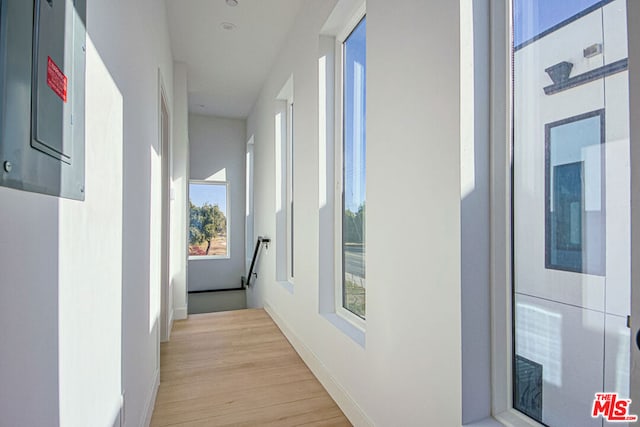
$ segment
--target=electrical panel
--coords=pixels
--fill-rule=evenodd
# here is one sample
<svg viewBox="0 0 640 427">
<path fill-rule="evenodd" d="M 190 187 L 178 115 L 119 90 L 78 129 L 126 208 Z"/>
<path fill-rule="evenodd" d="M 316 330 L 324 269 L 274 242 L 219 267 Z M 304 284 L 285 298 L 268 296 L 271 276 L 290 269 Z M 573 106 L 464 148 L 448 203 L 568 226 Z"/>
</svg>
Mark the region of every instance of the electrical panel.
<svg viewBox="0 0 640 427">
<path fill-rule="evenodd" d="M 85 101 L 86 25 L 86 0 L 0 0 L 0 185 L 35 192 L 84 201 L 85 153 L 85 128 L 84 123 Z"/>
</svg>

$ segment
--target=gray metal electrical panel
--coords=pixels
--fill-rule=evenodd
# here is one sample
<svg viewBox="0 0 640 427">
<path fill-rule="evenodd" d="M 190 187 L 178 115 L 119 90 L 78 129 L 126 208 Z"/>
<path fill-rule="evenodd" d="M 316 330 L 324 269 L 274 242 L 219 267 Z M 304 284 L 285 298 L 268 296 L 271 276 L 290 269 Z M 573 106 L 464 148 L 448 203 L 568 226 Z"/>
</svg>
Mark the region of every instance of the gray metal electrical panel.
<svg viewBox="0 0 640 427">
<path fill-rule="evenodd" d="M 30 191 L 80 200 L 84 200 L 85 158 L 85 92 L 86 0 L 0 0 L 0 185 Z"/>
</svg>

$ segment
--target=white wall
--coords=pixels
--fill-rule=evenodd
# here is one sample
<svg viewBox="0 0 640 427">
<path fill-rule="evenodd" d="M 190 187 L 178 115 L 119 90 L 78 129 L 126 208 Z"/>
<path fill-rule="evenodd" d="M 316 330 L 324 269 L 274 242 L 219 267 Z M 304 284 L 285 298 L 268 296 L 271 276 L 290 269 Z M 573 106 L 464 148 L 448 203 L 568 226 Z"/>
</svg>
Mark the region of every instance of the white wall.
<svg viewBox="0 0 640 427">
<path fill-rule="evenodd" d="M 109 426 L 120 411 L 121 377 L 121 365 L 122 229 L 123 222 L 122 209 L 123 122 L 123 98 L 96 50 L 90 40 L 87 51 L 86 164 L 86 198 L 84 202 L 59 200 L 58 246 L 59 254 L 59 365 L 60 387 L 60 426 L 100 425 Z"/>
<path fill-rule="evenodd" d="M 373 424 L 384 426 L 438 425 L 445 426 L 461 425 L 461 406 L 460 187 L 460 4 L 443 0 L 395 2 L 368 0 L 367 5 L 367 269 L 367 321 L 364 347 L 354 341 L 319 313 L 319 211 L 319 100 L 318 95 L 319 33 L 335 2 L 306 2 L 249 118 L 246 133 L 255 135 L 255 182 L 256 234 L 275 237 L 275 196 L 274 99 L 290 74 L 294 74 L 296 111 L 295 129 L 296 283 L 292 294 L 275 281 L 275 246 L 264 253 L 255 285 L 248 293 L 250 306 L 267 306 L 295 346 L 356 425 Z"/>
<path fill-rule="evenodd" d="M 188 221 L 187 210 L 189 171 L 188 107 L 187 78 L 187 68 L 185 63 L 174 62 L 174 87 L 172 165 L 171 233 L 171 279 L 173 295 L 173 319 L 183 319 L 187 317 L 187 233 Z"/>
<path fill-rule="evenodd" d="M 160 233 L 157 213 L 160 200 L 159 119 L 158 67 L 160 69 L 167 93 L 169 109 L 173 104 L 173 62 L 171 54 L 164 5 L 153 0 L 133 2 L 120 1 L 107 4 L 95 1 L 89 4 L 89 32 L 123 96 L 124 118 L 123 141 L 124 150 L 123 181 L 123 197 L 122 282 L 123 289 L 122 304 L 122 388 L 125 394 L 126 425 L 137 426 L 143 422 L 152 403 L 154 390 L 159 379 L 159 335 L 160 283 L 159 276 L 151 274 L 152 266 L 158 266 L 160 256 L 159 239 L 151 239 Z M 152 219 L 157 227 L 152 233 Z"/>
<path fill-rule="evenodd" d="M 245 273 L 244 235 L 245 231 L 245 182 L 246 120 L 211 117 L 190 114 L 189 121 L 190 179 L 205 180 L 213 175 L 229 182 L 229 211 L 227 215 L 230 227 L 228 244 L 230 251 L 230 259 L 205 259 L 189 261 L 188 290 L 192 291 L 239 287 L 241 283 L 241 278 Z"/>
<path fill-rule="evenodd" d="M 157 380 L 158 354 L 159 281 L 150 282 L 151 257 L 159 253 L 159 247 L 150 248 L 152 199 L 158 201 L 159 188 L 151 192 L 151 185 L 158 180 L 158 66 L 162 72 L 171 106 L 173 99 L 172 62 L 163 4 L 152 0 L 103 2 L 89 0 L 88 5 L 86 144 L 86 201 L 80 202 L 0 188 L 1 257 L 0 316 L 2 346 L 0 350 L 0 424 L 11 426 L 112 426 L 117 420 L 122 390 L 126 391 L 126 426 L 141 426 L 145 421 L 146 413 Z"/>
<path fill-rule="evenodd" d="M 58 342 L 58 316 L 59 258 L 58 247 L 59 199 L 0 187 L 0 245 L 2 253 L 0 260 L 0 301 L 2 305 L 0 312 L 0 337 L 2 344 L 0 348 L 0 424 L 10 426 L 26 425 L 57 426 L 59 417 Z M 119 322 L 118 313 L 113 313 L 112 320 Z M 34 251 L 34 242 L 37 242 L 38 252 Z M 37 260 L 36 267 L 32 261 L 35 256 Z M 119 340 L 114 350 L 118 352 Z M 105 396 L 113 400 L 115 396 Z"/>
</svg>

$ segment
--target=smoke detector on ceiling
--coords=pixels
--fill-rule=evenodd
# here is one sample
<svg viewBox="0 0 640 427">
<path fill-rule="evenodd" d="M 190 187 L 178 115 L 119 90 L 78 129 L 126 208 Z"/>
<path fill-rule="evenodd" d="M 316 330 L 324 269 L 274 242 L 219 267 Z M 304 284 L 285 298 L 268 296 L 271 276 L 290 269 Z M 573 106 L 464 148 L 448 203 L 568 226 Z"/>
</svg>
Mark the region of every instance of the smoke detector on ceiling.
<svg viewBox="0 0 640 427">
<path fill-rule="evenodd" d="M 238 5 L 238 1 L 236 0 L 226 0 L 226 4 L 231 7 L 234 7 Z"/>
<path fill-rule="evenodd" d="M 224 22 L 220 24 L 221 28 L 225 30 L 230 31 L 236 28 L 235 24 L 228 22 Z"/>
</svg>

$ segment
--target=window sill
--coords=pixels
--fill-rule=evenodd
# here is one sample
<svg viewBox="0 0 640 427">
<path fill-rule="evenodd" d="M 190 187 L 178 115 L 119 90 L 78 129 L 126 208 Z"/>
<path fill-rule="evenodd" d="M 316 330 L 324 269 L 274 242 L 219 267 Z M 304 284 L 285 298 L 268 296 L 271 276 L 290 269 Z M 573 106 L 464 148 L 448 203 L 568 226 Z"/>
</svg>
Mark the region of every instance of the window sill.
<svg viewBox="0 0 640 427">
<path fill-rule="evenodd" d="M 188 261 L 192 261 L 211 260 L 229 260 L 230 256 L 226 255 L 228 256 L 190 256 L 188 257 Z"/>
<path fill-rule="evenodd" d="M 293 295 L 294 293 L 294 285 L 292 282 L 288 281 L 278 281 L 275 283 L 277 283 L 285 290 L 290 294 Z"/>
<path fill-rule="evenodd" d="M 322 318 L 323 317 L 335 326 L 335 327 L 346 335 L 363 348 L 365 348 L 366 340 L 366 334 L 364 330 L 354 324 L 343 317 L 335 313 L 321 313 Z"/>
<path fill-rule="evenodd" d="M 485 419 L 471 423 L 467 424 L 463 424 L 463 427 L 504 427 L 504 425 L 493 418 L 485 418 Z"/>
<path fill-rule="evenodd" d="M 493 417 L 489 417 L 472 423 L 464 424 L 463 427 L 544 427 L 544 426 L 515 410 L 508 410 Z"/>
<path fill-rule="evenodd" d="M 496 419 L 506 427 L 545 427 L 544 425 L 537 422 L 518 411 L 512 409 L 504 412 L 495 416 L 495 420 Z"/>
</svg>

